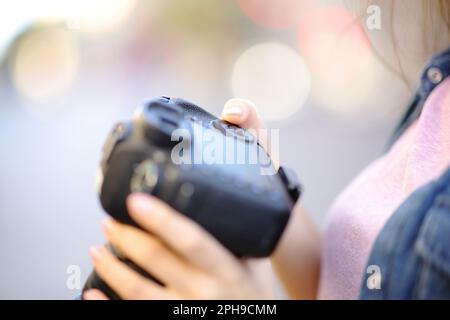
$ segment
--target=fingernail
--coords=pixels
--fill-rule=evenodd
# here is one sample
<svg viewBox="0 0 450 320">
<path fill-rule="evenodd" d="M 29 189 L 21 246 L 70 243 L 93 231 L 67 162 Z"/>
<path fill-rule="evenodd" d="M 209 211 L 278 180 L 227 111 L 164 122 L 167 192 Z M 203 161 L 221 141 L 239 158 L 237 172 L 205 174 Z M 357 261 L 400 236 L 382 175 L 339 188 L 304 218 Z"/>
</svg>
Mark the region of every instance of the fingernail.
<svg viewBox="0 0 450 320">
<path fill-rule="evenodd" d="M 103 254 L 103 247 L 101 246 L 91 246 L 89 250 L 90 254 L 94 260 L 96 260 L 100 259 L 102 254 Z"/>
<path fill-rule="evenodd" d="M 141 194 L 133 194 L 129 196 L 127 200 L 133 214 L 142 215 L 146 215 L 151 212 L 152 206 L 152 202 L 151 198 L 147 195 Z"/>
<path fill-rule="evenodd" d="M 241 107 L 237 106 L 232 106 L 225 108 L 223 114 L 224 112 L 224 115 L 241 116 L 243 115 L 243 111 Z"/>
<path fill-rule="evenodd" d="M 112 219 L 110 218 L 106 218 L 108 219 L 103 220 L 103 227 L 105 231 L 106 234 L 109 235 L 111 233 L 114 226 L 114 223 Z"/>
</svg>

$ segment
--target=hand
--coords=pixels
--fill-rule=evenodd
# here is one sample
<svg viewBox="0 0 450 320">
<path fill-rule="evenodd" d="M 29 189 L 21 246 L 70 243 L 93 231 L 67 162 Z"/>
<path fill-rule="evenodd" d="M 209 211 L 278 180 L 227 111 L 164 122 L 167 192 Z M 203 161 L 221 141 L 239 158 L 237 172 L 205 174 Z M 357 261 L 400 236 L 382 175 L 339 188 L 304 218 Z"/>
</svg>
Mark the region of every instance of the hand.
<svg viewBox="0 0 450 320">
<path fill-rule="evenodd" d="M 94 247 L 90 251 L 95 269 L 101 278 L 123 299 L 274 299 L 269 259 L 239 260 L 228 251 L 214 238 L 197 224 L 158 199 L 144 194 L 134 194 L 129 196 L 127 203 L 130 215 L 140 226 L 143 230 L 109 219 L 105 221 L 104 227 L 107 238 L 119 251 L 143 269 L 163 282 L 164 286 L 140 275 L 120 261 L 104 247 Z M 108 299 L 102 292 L 96 289 L 85 291 L 84 300 Z"/>
</svg>

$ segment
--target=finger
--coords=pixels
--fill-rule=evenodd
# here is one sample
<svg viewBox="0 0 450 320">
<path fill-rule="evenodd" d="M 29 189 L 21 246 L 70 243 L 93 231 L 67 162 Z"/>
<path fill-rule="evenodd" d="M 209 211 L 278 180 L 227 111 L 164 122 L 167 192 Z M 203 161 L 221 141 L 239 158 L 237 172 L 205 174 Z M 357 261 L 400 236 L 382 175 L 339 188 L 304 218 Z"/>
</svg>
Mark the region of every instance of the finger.
<svg viewBox="0 0 450 320">
<path fill-rule="evenodd" d="M 269 258 L 251 258 L 243 260 L 243 264 L 247 267 L 250 276 L 254 277 L 257 281 L 256 282 L 260 285 L 263 292 L 270 292 L 272 296 L 275 295 L 275 287 L 274 289 L 275 280 L 274 273 L 272 268 L 271 263 Z"/>
<path fill-rule="evenodd" d="M 214 238 L 197 224 L 174 210 L 169 206 L 157 198 L 143 194 L 133 194 L 128 197 L 127 202 L 128 208 L 132 217 L 140 226 L 159 237 L 168 245 L 190 262 L 206 271 L 213 272 L 217 274 L 225 275 L 231 272 L 240 272 L 236 258 L 228 251 Z"/>
<path fill-rule="evenodd" d="M 260 130 L 266 128 L 258 113 L 255 106 L 251 101 L 243 99 L 238 98 L 234 98 L 229 100 L 225 103 L 224 108 L 222 112 L 222 118 L 227 121 L 231 122 L 245 128 L 249 129 Z"/>
<path fill-rule="evenodd" d="M 249 130 L 254 136 L 258 138 L 259 143 L 267 150 L 268 145 L 267 130 L 264 123 L 258 113 L 255 105 L 251 101 L 239 98 L 234 98 L 229 100 L 225 103 L 224 108 L 222 112 L 222 118 L 227 121 L 233 123 Z"/>
<path fill-rule="evenodd" d="M 84 292 L 83 297 L 84 300 L 109 300 L 109 299 L 104 293 L 97 289 L 91 289 Z"/>
<path fill-rule="evenodd" d="M 153 236 L 143 231 L 136 228 L 119 223 L 111 219 L 106 219 L 103 224 L 108 240 L 123 254 L 153 276 L 167 285 L 175 287 L 186 287 L 187 283 L 191 283 L 193 274 L 195 271 L 187 266 L 185 262 L 174 254 L 171 250 L 160 241 Z"/>
<path fill-rule="evenodd" d="M 95 269 L 101 278 L 123 299 L 166 299 L 170 298 L 164 288 L 150 280 L 145 278 L 137 273 L 120 261 L 114 256 L 104 247 L 92 247 L 90 251 L 93 261 Z"/>
<path fill-rule="evenodd" d="M 258 113 L 255 105 L 249 100 L 238 98 L 234 98 L 227 101 L 222 112 L 222 118 L 227 121 L 235 124 L 247 129 L 252 134 L 257 138 L 259 143 L 271 157 L 272 163 L 276 170 L 279 166 L 278 152 L 271 149 L 275 146 L 270 142 L 268 130 Z"/>
</svg>

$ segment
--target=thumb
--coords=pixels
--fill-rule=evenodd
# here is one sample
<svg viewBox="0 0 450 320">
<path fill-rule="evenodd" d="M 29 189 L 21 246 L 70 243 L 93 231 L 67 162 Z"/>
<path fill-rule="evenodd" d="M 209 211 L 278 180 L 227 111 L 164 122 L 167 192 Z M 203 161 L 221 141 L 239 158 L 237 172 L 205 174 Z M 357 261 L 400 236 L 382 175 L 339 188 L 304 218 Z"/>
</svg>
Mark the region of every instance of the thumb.
<svg viewBox="0 0 450 320">
<path fill-rule="evenodd" d="M 252 129 L 258 131 L 265 128 L 265 126 L 258 113 L 255 106 L 251 101 L 243 99 L 238 98 L 234 98 L 229 100 L 225 103 L 224 108 L 222 112 L 222 118 L 227 121 L 240 126 L 247 129 Z"/>
<path fill-rule="evenodd" d="M 279 162 L 277 153 L 275 154 L 270 150 L 269 145 L 268 132 L 265 125 L 257 111 L 257 109 L 253 102 L 245 99 L 238 98 L 234 98 L 227 101 L 222 112 L 222 119 L 246 129 L 256 136 L 259 142 L 267 152 L 271 154 L 273 163 L 277 168 Z"/>
</svg>

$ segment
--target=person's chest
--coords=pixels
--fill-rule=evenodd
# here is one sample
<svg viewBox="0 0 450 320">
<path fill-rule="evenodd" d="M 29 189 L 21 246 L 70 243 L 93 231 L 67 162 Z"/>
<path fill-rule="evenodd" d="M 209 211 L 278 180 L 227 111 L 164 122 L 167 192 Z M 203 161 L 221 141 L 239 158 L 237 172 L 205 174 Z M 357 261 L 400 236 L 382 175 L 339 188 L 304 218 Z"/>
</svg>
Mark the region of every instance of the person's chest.
<svg viewBox="0 0 450 320">
<path fill-rule="evenodd" d="M 356 298 L 358 293 L 367 258 L 373 243 L 382 228 L 391 215 L 410 194 L 419 187 L 436 178 L 447 168 L 450 162 L 450 78 L 443 83 L 431 94 L 424 107 L 420 118 L 414 123 L 407 130 L 387 153 L 368 167 L 358 176 L 349 185 L 336 200 L 330 209 L 326 223 L 323 248 L 321 285 L 320 296 L 324 298 L 331 297 L 340 298 Z"/>
</svg>

